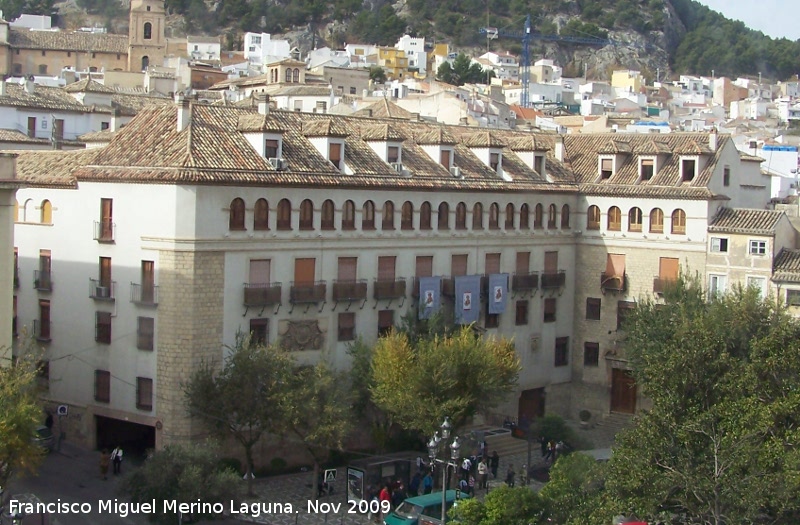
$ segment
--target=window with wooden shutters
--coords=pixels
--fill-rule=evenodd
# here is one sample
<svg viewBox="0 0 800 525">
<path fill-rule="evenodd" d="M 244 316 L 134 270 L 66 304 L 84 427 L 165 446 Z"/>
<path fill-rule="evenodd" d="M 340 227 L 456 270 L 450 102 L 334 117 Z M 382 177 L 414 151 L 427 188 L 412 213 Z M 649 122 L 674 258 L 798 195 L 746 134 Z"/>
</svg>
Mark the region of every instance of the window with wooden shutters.
<svg viewBox="0 0 800 525">
<path fill-rule="evenodd" d="M 386 335 L 390 332 L 393 327 L 394 317 L 394 310 L 382 310 L 378 312 L 378 336 L 381 337 Z"/>
<path fill-rule="evenodd" d="M 449 229 L 449 205 L 445 202 L 441 202 L 438 208 L 438 221 L 437 228 L 440 230 L 445 230 Z"/>
<path fill-rule="evenodd" d="M 153 303 L 156 301 L 155 290 L 154 261 L 141 260 L 141 279 L 142 279 L 140 299 L 142 303 Z"/>
<path fill-rule="evenodd" d="M 108 198 L 101 198 L 101 216 L 100 220 L 98 240 L 106 242 L 113 241 L 114 228 L 113 221 L 113 200 Z"/>
<path fill-rule="evenodd" d="M 417 256 L 415 263 L 415 273 L 416 277 L 431 277 L 433 274 L 433 256 Z"/>
<path fill-rule="evenodd" d="M 463 276 L 467 275 L 467 268 L 468 254 L 458 254 L 456 255 L 452 255 L 451 260 L 451 272 L 452 276 Z"/>
<path fill-rule="evenodd" d="M 487 253 L 485 256 L 485 274 L 495 274 L 500 273 L 500 263 L 501 253 Z"/>
<path fill-rule="evenodd" d="M 291 207 L 291 202 L 287 199 L 283 199 L 278 203 L 277 216 L 277 230 L 291 230 L 291 216 L 292 212 Z"/>
<path fill-rule="evenodd" d="M 50 250 L 40 250 L 39 255 L 39 268 L 36 272 L 35 277 L 35 288 L 39 290 L 46 291 L 52 290 L 52 276 L 51 267 L 52 259 Z"/>
<path fill-rule="evenodd" d="M 601 298 L 596 298 L 588 297 L 586 300 L 586 313 L 585 318 L 588 320 L 595 320 L 599 321 L 601 317 Z"/>
<path fill-rule="evenodd" d="M 152 410 L 153 404 L 153 380 L 149 378 L 137 377 L 136 408 L 142 410 Z"/>
<path fill-rule="evenodd" d="M 451 150 L 441 149 L 440 152 L 440 164 L 447 169 L 451 168 Z"/>
<path fill-rule="evenodd" d="M 607 229 L 613 231 L 621 231 L 621 211 L 619 207 L 613 206 L 609 210 L 607 220 L 608 220 Z"/>
<path fill-rule="evenodd" d="M 610 178 L 613 174 L 613 159 L 605 158 L 600 160 L 600 174 L 602 179 L 606 179 Z"/>
<path fill-rule="evenodd" d="M 520 206 L 519 229 L 522 230 L 528 230 L 530 227 L 530 210 L 528 204 L 523 204 Z"/>
<path fill-rule="evenodd" d="M 675 258 L 660 257 L 659 260 L 659 274 L 654 283 L 654 292 L 659 293 L 663 293 L 666 287 L 671 283 L 675 283 L 679 276 L 679 259 Z"/>
<path fill-rule="evenodd" d="M 663 233 L 663 223 L 664 221 L 663 212 L 660 208 L 656 208 L 651 211 L 650 216 L 650 233 Z"/>
<path fill-rule="evenodd" d="M 27 122 L 27 134 L 29 138 L 35 138 L 36 130 L 36 117 L 28 117 Z"/>
<path fill-rule="evenodd" d="M 558 272 L 558 251 L 549 251 L 545 252 L 544 265 L 544 273 L 551 274 Z"/>
<path fill-rule="evenodd" d="M 378 282 L 391 282 L 395 281 L 396 256 L 382 256 L 378 258 Z"/>
<path fill-rule="evenodd" d="M 295 260 L 294 285 L 307 286 L 313 285 L 315 278 L 315 258 L 299 258 Z"/>
<path fill-rule="evenodd" d="M 466 215 L 467 213 L 466 208 L 466 204 L 462 202 L 459 202 L 456 207 L 455 226 L 455 230 L 466 230 Z"/>
<path fill-rule="evenodd" d="M 642 158 L 640 166 L 640 175 L 642 180 L 646 181 L 651 180 L 654 174 L 655 160 L 651 158 Z"/>
<path fill-rule="evenodd" d="M 344 204 L 342 215 L 342 230 L 347 231 L 355 229 L 355 205 L 353 201 L 347 200 Z"/>
<path fill-rule="evenodd" d="M 269 341 L 269 319 L 263 318 L 250 319 L 249 325 L 252 344 L 266 346 Z"/>
<path fill-rule="evenodd" d="M 137 317 L 137 349 L 151 351 L 154 349 L 154 318 L 150 317 Z"/>
<path fill-rule="evenodd" d="M 539 203 L 535 205 L 534 212 L 534 229 L 543 229 L 543 205 Z"/>
<path fill-rule="evenodd" d="M 561 212 L 561 229 L 570 229 L 570 209 L 568 204 L 563 204 Z"/>
<path fill-rule="evenodd" d="M 273 158 L 278 158 L 279 141 L 276 139 L 265 139 L 265 150 L 264 155 L 266 159 Z"/>
<path fill-rule="evenodd" d="M 625 320 L 635 307 L 635 302 L 629 301 L 618 301 L 617 314 L 617 324 L 616 329 L 619 330 L 623 329 Z"/>
<path fill-rule="evenodd" d="M 64 138 L 64 119 L 54 119 L 53 128 L 53 134 L 55 142 L 62 142 Z"/>
<path fill-rule="evenodd" d="M 515 271 L 517 275 L 528 275 L 530 271 L 530 252 L 517 252 L 516 254 Z"/>
<path fill-rule="evenodd" d="M 44 200 L 41 205 L 41 221 L 39 221 L 43 224 L 52 224 L 52 203 L 48 200 Z"/>
<path fill-rule="evenodd" d="M 500 154 L 498 153 L 490 153 L 490 158 L 489 163 L 490 167 L 493 171 L 497 172 L 500 166 L 501 160 Z"/>
<path fill-rule="evenodd" d="M 517 300 L 515 307 L 515 325 L 519 326 L 528 325 L 528 320 L 529 300 Z"/>
<path fill-rule="evenodd" d="M 249 261 L 249 285 L 265 285 L 270 283 L 270 279 L 271 261 L 268 259 L 253 259 Z"/>
<path fill-rule="evenodd" d="M 545 298 L 544 302 L 543 317 L 543 322 L 547 323 L 556 321 L 556 298 Z"/>
<path fill-rule="evenodd" d="M 51 308 L 49 300 L 39 300 L 39 316 L 38 323 L 35 322 L 34 331 L 37 339 L 41 341 L 51 341 L 51 333 L 50 312 Z"/>
<path fill-rule="evenodd" d="M 481 203 L 476 203 L 473 208 L 472 223 L 472 230 L 483 230 L 483 207 Z"/>
<path fill-rule="evenodd" d="M 584 367 L 595 367 L 599 366 L 599 343 L 593 342 L 584 342 Z"/>
<path fill-rule="evenodd" d="M 342 144 L 338 143 L 329 143 L 329 160 L 337 169 L 341 171 L 342 166 Z"/>
<path fill-rule="evenodd" d="M 110 381 L 111 377 L 110 372 L 103 370 L 95 370 L 94 393 L 94 397 L 95 401 L 99 402 L 110 403 Z"/>
<path fill-rule="evenodd" d="M 557 208 L 555 204 L 551 204 L 548 209 L 548 229 L 556 229 L 557 225 Z"/>
<path fill-rule="evenodd" d="M 432 230 L 432 220 L 431 218 L 432 214 L 432 210 L 431 206 L 429 202 L 426 201 L 421 204 L 420 210 L 420 230 Z"/>
<path fill-rule="evenodd" d="M 505 221 L 504 228 L 507 230 L 513 230 L 515 221 L 514 218 L 515 212 L 515 208 L 512 203 L 508 203 L 505 209 Z"/>
<path fill-rule="evenodd" d="M 112 285 L 111 270 L 111 263 L 112 261 L 110 257 L 99 257 L 99 286 L 104 287 L 110 290 Z"/>
<path fill-rule="evenodd" d="M 491 203 L 489 210 L 489 230 L 495 230 L 499 229 L 499 205 L 496 203 Z"/>
<path fill-rule="evenodd" d="M 569 362 L 569 337 L 560 337 L 555 340 L 554 362 L 554 366 L 558 367 L 567 366 Z"/>
<path fill-rule="evenodd" d="M 306 199 L 301 202 L 300 208 L 299 221 L 299 230 L 314 230 L 314 209 L 312 201 L 308 199 Z"/>
<path fill-rule="evenodd" d="M 637 207 L 633 207 L 629 212 L 629 222 L 628 231 L 635 232 L 642 232 L 642 213 L 641 209 Z"/>
<path fill-rule="evenodd" d="M 111 344 L 111 312 L 96 312 L 95 340 L 99 343 L 106 344 Z"/>
<path fill-rule="evenodd" d="M 338 260 L 337 281 L 341 282 L 355 282 L 357 278 L 357 257 L 339 257 Z"/>
<path fill-rule="evenodd" d="M 324 200 L 321 210 L 321 230 L 334 230 L 334 205 L 333 201 L 329 200 Z"/>
<path fill-rule="evenodd" d="M 338 314 L 338 341 L 353 341 L 355 338 L 355 312 L 342 312 Z"/>
<path fill-rule="evenodd" d="M 254 230 L 269 230 L 269 206 L 266 199 L 261 198 L 256 201 L 254 209 Z"/>
<path fill-rule="evenodd" d="M 406 201 L 403 205 L 401 211 L 401 230 L 413 230 L 414 228 L 413 222 L 414 212 L 413 204 L 409 201 Z"/>
<path fill-rule="evenodd" d="M 398 163 L 400 158 L 400 148 L 397 146 L 389 146 L 387 149 L 387 163 Z"/>
<path fill-rule="evenodd" d="M 674 234 L 686 234 L 686 215 L 684 211 L 680 209 L 673 210 L 672 217 L 671 232 Z"/>
<path fill-rule="evenodd" d="M 240 198 L 234 198 L 230 205 L 229 230 L 245 230 L 245 202 Z"/>
<path fill-rule="evenodd" d="M 362 212 L 362 230 L 375 230 L 375 207 L 373 201 L 367 200 L 364 204 Z"/>
<path fill-rule="evenodd" d="M 382 211 L 382 230 L 395 230 L 394 221 L 394 205 L 392 201 L 385 201 Z"/>
</svg>

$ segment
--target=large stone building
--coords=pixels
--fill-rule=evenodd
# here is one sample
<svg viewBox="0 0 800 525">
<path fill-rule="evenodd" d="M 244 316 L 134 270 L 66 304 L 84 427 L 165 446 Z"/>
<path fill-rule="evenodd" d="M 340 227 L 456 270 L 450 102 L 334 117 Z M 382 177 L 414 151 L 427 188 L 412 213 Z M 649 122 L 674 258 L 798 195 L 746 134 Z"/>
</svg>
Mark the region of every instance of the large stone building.
<svg viewBox="0 0 800 525">
<path fill-rule="evenodd" d="M 420 298 L 491 335 L 513 337 L 522 366 L 518 389 L 499 410 L 508 415 L 530 418 L 549 412 L 573 415 L 584 407 L 598 414 L 638 409 L 617 327 L 623 314 L 642 295 L 653 294 L 681 268 L 706 274 L 710 224 L 723 208 L 764 206 L 769 195 L 756 161 L 738 153 L 729 137 L 710 134 L 620 136 L 615 134 L 563 136 L 432 124 L 413 119 L 351 117 L 273 110 L 263 99 L 256 109 L 188 104 L 144 109 L 104 147 L 80 152 L 26 152 L 17 158 L 18 178 L 28 186 L 18 191 L 19 214 L 15 225 L 19 280 L 16 326 L 27 326 L 47 349 L 50 400 L 71 405 L 69 418 L 63 421 L 68 438 L 102 446 L 125 440 L 155 447 L 197 436 L 204 432 L 185 412 L 181 385 L 202 359 L 220 359 L 239 331 L 249 331 L 263 341 L 283 343 L 305 361 L 324 359 L 341 369 L 350 366 L 346 346 L 358 335 L 370 343 L 406 315 L 417 315 Z"/>
</svg>

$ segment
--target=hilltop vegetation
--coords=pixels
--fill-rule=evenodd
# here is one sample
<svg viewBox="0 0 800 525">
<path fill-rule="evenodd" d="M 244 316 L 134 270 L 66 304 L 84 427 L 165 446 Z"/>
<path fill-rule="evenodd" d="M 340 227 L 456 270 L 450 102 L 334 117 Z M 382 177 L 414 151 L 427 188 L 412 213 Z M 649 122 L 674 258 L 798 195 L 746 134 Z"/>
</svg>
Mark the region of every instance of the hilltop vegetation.
<svg viewBox="0 0 800 525">
<path fill-rule="evenodd" d="M 478 32 L 481 27 L 488 26 L 521 31 L 526 16 L 530 13 L 534 31 L 549 34 L 610 38 L 618 42 L 616 52 L 631 52 L 629 41 L 648 45 L 649 51 L 636 50 L 632 53 L 643 64 L 654 55 L 653 49 L 661 50 L 673 72 L 725 76 L 756 75 L 760 72 L 766 78 L 786 79 L 800 71 L 800 43 L 786 39 L 773 39 L 738 22 L 728 19 L 693 0 L 437 0 L 408 0 L 400 7 L 387 0 L 217 0 L 165 0 L 170 13 L 183 16 L 185 33 L 227 34 L 222 41 L 235 46 L 239 32 L 250 31 L 280 34 L 299 29 L 311 30 L 333 46 L 341 46 L 342 42 L 364 42 L 391 46 L 405 33 L 448 42 L 457 49 L 477 48 L 486 45 L 485 37 Z M 46 14 L 53 12 L 54 0 L 0 0 L 0 7 L 8 20 L 21 13 Z M 98 0 L 76 0 L 79 7 L 109 20 L 125 18 L 124 8 L 118 1 Z M 536 53 L 576 60 L 574 46 L 537 43 Z M 507 40 L 498 46 L 519 52 L 519 41 Z M 666 69 L 667 63 L 657 65 Z"/>
</svg>

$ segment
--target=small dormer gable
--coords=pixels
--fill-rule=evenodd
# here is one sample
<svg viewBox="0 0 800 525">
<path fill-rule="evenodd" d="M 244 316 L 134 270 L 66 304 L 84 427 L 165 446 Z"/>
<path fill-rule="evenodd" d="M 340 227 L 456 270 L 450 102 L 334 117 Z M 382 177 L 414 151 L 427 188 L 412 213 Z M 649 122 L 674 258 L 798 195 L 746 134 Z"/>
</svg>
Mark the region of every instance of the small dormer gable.
<svg viewBox="0 0 800 525">
<path fill-rule="evenodd" d="M 625 161 L 633 152 L 629 142 L 618 140 L 610 140 L 598 150 L 598 175 L 601 180 L 610 179 L 622 166 Z"/>
<path fill-rule="evenodd" d="M 498 137 L 493 133 L 489 131 L 482 131 L 465 137 L 464 143 L 482 162 L 499 176 L 505 180 L 511 180 L 510 177 L 507 178 L 503 171 L 502 159 L 503 149 L 506 144 Z"/>
<path fill-rule="evenodd" d="M 402 156 L 402 145 L 404 138 L 396 127 L 387 123 L 382 124 L 373 124 L 362 127 L 361 132 L 361 138 L 383 161 L 388 163 L 399 173 L 403 173 Z"/>
<path fill-rule="evenodd" d="M 667 158 L 672 152 L 670 148 L 666 143 L 655 140 L 650 140 L 634 148 L 634 153 L 637 153 L 638 163 L 638 179 L 643 182 L 649 181 L 658 174 L 661 168 L 665 165 Z"/>
<path fill-rule="evenodd" d="M 695 179 L 703 168 L 705 163 L 709 160 L 713 152 L 708 145 L 699 143 L 694 140 L 688 140 L 674 150 L 674 154 L 678 155 L 679 160 L 680 180 L 681 183 L 690 183 Z"/>
<path fill-rule="evenodd" d="M 349 133 L 345 125 L 337 119 L 326 118 L 304 121 L 301 129 L 303 134 L 308 139 L 318 152 L 322 156 L 329 161 L 334 168 L 341 173 L 353 174 L 347 167 L 345 161 L 345 140 Z"/>
<path fill-rule="evenodd" d="M 415 135 L 414 140 L 433 161 L 440 164 L 446 169 L 450 170 L 454 176 L 460 175 L 460 171 L 458 167 L 454 166 L 455 145 L 457 141 L 453 135 L 444 127 L 440 127 L 428 126 L 432 129 L 427 129 L 422 132 Z"/>
<path fill-rule="evenodd" d="M 270 113 L 270 107 L 268 98 L 264 97 L 259 99 L 258 112 L 241 115 L 238 120 L 237 129 L 260 156 L 267 160 L 275 170 L 288 170 L 288 164 L 283 157 L 283 140 L 284 130 L 280 124 Z"/>
<path fill-rule="evenodd" d="M 86 106 L 96 105 L 103 106 L 108 106 L 112 105 L 112 98 L 115 93 L 114 90 L 94 80 L 90 76 L 82 80 L 68 85 L 64 87 L 64 91 L 68 93 L 79 102 Z"/>
<path fill-rule="evenodd" d="M 546 155 L 550 148 L 542 141 L 538 139 L 532 134 L 509 140 L 509 147 L 525 164 L 529 168 L 545 179 L 546 176 Z"/>
</svg>

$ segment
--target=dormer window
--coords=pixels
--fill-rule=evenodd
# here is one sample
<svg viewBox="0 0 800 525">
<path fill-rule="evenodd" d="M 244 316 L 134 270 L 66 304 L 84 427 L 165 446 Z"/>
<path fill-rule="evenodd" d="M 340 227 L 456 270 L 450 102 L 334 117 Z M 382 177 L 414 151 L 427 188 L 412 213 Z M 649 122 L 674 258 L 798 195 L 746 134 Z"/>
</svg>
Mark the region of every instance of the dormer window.
<svg viewBox="0 0 800 525">
<path fill-rule="evenodd" d="M 496 172 L 498 171 L 501 161 L 501 153 L 491 152 L 489 158 L 489 165 L 492 170 Z"/>
<path fill-rule="evenodd" d="M 400 146 L 388 146 L 387 151 L 387 162 L 392 163 L 400 163 Z"/>
<path fill-rule="evenodd" d="M 689 182 L 693 180 L 697 173 L 698 157 L 688 158 L 685 157 L 681 159 L 681 182 Z"/>
<path fill-rule="evenodd" d="M 453 150 L 441 148 L 440 153 L 440 162 L 442 166 L 448 169 L 452 166 L 452 160 Z"/>
<path fill-rule="evenodd" d="M 600 176 L 603 180 L 611 178 L 613 174 L 613 158 L 600 158 Z"/>
<path fill-rule="evenodd" d="M 280 158 L 280 144 L 279 140 L 275 139 L 265 139 L 265 145 L 264 154 L 265 158 Z"/>
<path fill-rule="evenodd" d="M 534 157 L 534 169 L 539 175 L 544 175 L 545 171 L 545 155 L 536 154 Z"/>
<path fill-rule="evenodd" d="M 639 171 L 641 180 L 646 181 L 651 180 L 655 173 L 655 158 L 640 158 L 640 169 Z"/>
<path fill-rule="evenodd" d="M 343 144 L 335 142 L 329 143 L 328 155 L 328 159 L 337 169 L 341 171 L 342 167 L 343 149 Z"/>
</svg>

